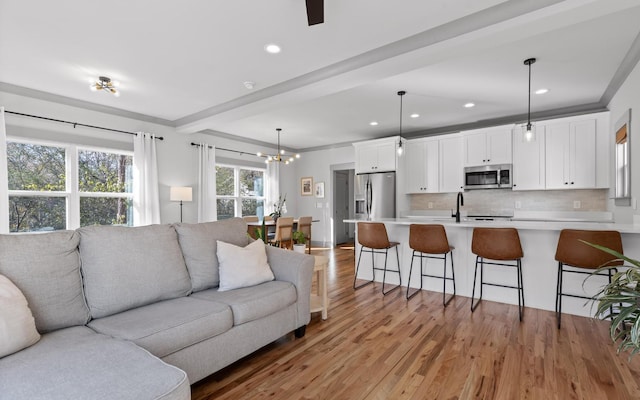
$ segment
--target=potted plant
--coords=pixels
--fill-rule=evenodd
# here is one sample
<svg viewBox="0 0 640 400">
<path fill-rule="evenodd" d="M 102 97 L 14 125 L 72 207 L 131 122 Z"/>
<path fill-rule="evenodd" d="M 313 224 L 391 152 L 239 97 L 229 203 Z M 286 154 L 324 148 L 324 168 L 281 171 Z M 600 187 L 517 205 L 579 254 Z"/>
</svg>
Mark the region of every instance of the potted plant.
<svg viewBox="0 0 640 400">
<path fill-rule="evenodd" d="M 640 261 L 632 259 L 606 247 L 587 243 L 626 262 L 625 266 L 626 270 L 620 270 L 612 276 L 611 283 L 605 285 L 594 297 L 598 304 L 595 317 L 599 319 L 612 319 L 610 335 L 614 343 L 619 342 L 617 351 L 629 351 L 631 357 L 640 352 Z M 608 267 L 602 267 L 593 273 L 606 271 Z"/>
<path fill-rule="evenodd" d="M 294 242 L 293 250 L 300 253 L 305 253 L 306 243 L 306 237 L 302 231 L 296 231 L 292 233 L 292 238 Z"/>
</svg>

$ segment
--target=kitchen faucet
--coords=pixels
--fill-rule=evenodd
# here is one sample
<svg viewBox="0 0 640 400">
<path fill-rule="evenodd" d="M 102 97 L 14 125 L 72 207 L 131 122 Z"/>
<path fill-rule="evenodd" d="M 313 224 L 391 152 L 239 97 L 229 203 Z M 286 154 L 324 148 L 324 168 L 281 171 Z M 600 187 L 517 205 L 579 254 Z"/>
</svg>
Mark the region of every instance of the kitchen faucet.
<svg viewBox="0 0 640 400">
<path fill-rule="evenodd" d="M 456 214 L 451 216 L 455 216 L 456 221 L 454 222 L 459 223 L 460 221 L 460 206 L 464 206 L 464 201 L 463 194 L 462 192 L 458 192 L 457 196 L 456 205 Z"/>
</svg>

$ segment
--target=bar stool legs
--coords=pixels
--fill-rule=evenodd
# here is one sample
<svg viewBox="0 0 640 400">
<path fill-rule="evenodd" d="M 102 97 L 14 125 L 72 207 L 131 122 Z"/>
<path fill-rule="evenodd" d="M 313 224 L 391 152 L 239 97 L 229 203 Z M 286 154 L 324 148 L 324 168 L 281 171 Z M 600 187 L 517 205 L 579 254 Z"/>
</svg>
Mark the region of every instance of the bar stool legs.
<svg viewBox="0 0 640 400">
<path fill-rule="evenodd" d="M 474 273 L 474 278 L 471 302 L 471 311 L 473 313 L 482 299 L 483 290 L 482 289 L 484 285 L 487 285 L 500 287 L 518 289 L 518 301 L 519 319 L 521 322 L 525 305 L 524 300 L 524 294 L 522 272 L 521 261 L 520 259 L 514 260 L 515 264 L 491 262 L 484 261 L 484 257 L 476 256 L 476 261 Z M 484 282 L 483 276 L 484 264 L 514 267 L 517 269 L 517 286 L 498 284 L 496 283 Z M 474 302 L 478 264 L 480 264 L 480 295 L 477 301 Z"/>
<path fill-rule="evenodd" d="M 361 246 L 353 284 L 353 289 L 358 289 L 369 284 L 374 283 L 375 279 L 375 271 L 383 271 L 383 282 L 382 293 L 385 295 L 394 290 L 402 286 L 400 270 L 399 269 L 399 255 L 397 246 L 393 246 L 396 251 L 397 264 L 398 268 L 397 270 L 391 270 L 387 268 L 388 254 L 388 248 L 380 250 L 372 249 L 364 250 L 364 246 Z M 372 257 L 372 280 L 356 285 L 360 262 L 363 251 L 371 253 Z M 386 282 L 386 275 L 387 271 L 397 273 L 399 277 L 399 284 L 391 289 L 389 290 L 385 290 Z M 385 256 L 384 268 L 375 267 L 375 254 L 384 254 Z"/>
<path fill-rule="evenodd" d="M 442 256 L 428 255 L 416 250 L 413 250 L 407 286 L 406 298 L 409 299 L 423 289 L 423 277 L 439 278 L 443 280 L 443 305 L 445 308 L 456 295 L 455 276 L 455 272 L 452 252 L 443 254 Z M 441 276 L 424 273 L 423 258 L 427 258 L 443 260 L 443 275 Z M 420 258 L 420 290 L 416 289 L 413 293 L 410 293 L 410 282 L 414 260 L 415 256 Z M 447 300 L 446 295 L 446 283 L 448 279 L 453 282 L 453 293 Z M 452 277 L 447 277 L 447 255 L 450 254 Z"/>
</svg>

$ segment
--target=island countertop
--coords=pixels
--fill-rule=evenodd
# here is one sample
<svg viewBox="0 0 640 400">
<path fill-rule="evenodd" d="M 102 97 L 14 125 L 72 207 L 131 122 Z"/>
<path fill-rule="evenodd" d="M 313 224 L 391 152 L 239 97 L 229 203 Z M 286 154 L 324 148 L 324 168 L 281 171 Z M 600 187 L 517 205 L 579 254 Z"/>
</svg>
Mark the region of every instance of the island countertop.
<svg viewBox="0 0 640 400">
<path fill-rule="evenodd" d="M 640 233 L 640 225 L 628 224 L 622 224 L 607 222 L 585 222 L 575 219 L 558 220 L 554 221 L 528 220 L 480 220 L 464 219 L 457 224 L 452 217 L 402 217 L 398 218 L 380 218 L 369 220 L 360 220 L 352 219 L 344 220 L 345 223 L 370 222 L 380 222 L 392 225 L 429 224 L 440 224 L 446 227 L 472 228 L 477 227 L 504 227 L 515 228 L 519 230 L 534 230 L 557 231 L 564 229 L 597 230 L 615 230 L 621 233 Z"/>
</svg>

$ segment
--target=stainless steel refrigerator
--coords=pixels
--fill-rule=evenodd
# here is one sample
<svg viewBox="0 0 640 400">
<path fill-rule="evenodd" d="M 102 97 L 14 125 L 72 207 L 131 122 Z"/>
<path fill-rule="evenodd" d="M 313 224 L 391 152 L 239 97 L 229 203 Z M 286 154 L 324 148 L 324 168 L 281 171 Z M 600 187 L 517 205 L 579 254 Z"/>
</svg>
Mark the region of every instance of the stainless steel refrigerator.
<svg viewBox="0 0 640 400">
<path fill-rule="evenodd" d="M 355 201 L 355 211 L 356 219 L 363 220 L 367 220 L 381 218 L 395 218 L 396 214 L 396 180 L 395 172 L 385 172 L 383 173 L 359 174 L 355 176 L 355 191 L 354 195 Z"/>
</svg>

